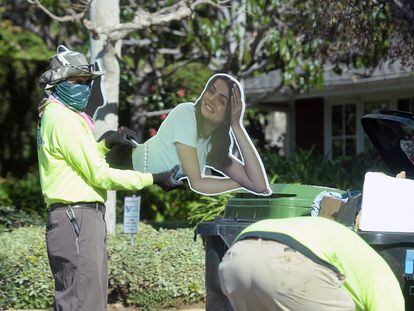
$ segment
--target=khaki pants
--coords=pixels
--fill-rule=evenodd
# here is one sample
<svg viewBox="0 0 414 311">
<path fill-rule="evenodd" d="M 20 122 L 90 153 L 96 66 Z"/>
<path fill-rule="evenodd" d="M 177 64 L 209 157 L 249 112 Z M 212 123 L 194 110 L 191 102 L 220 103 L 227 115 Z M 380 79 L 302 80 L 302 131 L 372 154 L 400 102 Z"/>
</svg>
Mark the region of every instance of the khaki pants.
<svg viewBox="0 0 414 311">
<path fill-rule="evenodd" d="M 224 293 L 228 298 L 236 311 L 256 311 L 267 310 L 271 311 L 284 310 L 307 311 L 343 311 L 355 310 L 354 302 L 348 293 L 341 287 L 343 283 L 331 269 L 317 264 L 300 253 L 279 242 L 257 239 L 246 239 L 236 243 L 228 250 L 219 266 L 219 273 L 221 286 Z"/>
<path fill-rule="evenodd" d="M 108 281 L 106 242 L 106 227 L 104 219 L 104 213 L 101 211 L 83 208 L 73 208 L 76 219 L 80 226 L 80 234 L 77 242 L 74 228 L 66 213 L 66 209 L 59 209 L 49 212 L 46 233 L 46 241 L 49 260 L 55 283 L 55 299 L 54 310 L 70 311 L 74 310 L 95 311 L 99 311 L 106 310 Z"/>
</svg>

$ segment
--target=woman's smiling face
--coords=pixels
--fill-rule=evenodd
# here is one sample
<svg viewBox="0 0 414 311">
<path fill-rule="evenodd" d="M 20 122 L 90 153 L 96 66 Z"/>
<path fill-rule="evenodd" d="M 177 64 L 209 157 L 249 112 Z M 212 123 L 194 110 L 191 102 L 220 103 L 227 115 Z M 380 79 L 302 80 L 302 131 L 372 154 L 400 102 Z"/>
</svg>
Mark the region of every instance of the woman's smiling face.
<svg viewBox="0 0 414 311">
<path fill-rule="evenodd" d="M 217 126 L 223 123 L 226 117 L 228 109 L 226 108 L 229 104 L 229 92 L 228 85 L 225 80 L 218 78 L 206 89 L 201 99 L 201 113 L 204 118 L 213 124 Z"/>
</svg>

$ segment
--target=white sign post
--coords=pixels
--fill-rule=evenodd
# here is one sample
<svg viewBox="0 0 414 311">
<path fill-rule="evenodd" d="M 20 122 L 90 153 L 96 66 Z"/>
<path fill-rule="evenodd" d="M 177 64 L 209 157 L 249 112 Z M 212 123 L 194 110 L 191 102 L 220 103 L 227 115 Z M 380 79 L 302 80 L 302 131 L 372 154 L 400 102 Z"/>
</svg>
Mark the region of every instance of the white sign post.
<svg viewBox="0 0 414 311">
<path fill-rule="evenodd" d="M 140 207 L 141 197 L 134 196 L 132 197 L 125 197 L 124 202 L 124 217 L 123 221 L 124 227 L 124 233 L 127 234 L 131 234 L 131 245 L 135 244 L 134 243 L 134 235 L 136 234 L 138 230 L 138 226 L 140 218 Z"/>
</svg>

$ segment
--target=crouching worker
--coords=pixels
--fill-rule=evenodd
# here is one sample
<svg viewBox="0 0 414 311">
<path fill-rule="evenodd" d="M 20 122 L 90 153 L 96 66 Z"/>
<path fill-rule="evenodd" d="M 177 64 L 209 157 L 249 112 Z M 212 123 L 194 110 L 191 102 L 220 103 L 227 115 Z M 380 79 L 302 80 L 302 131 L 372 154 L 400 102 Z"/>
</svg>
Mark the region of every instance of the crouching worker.
<svg viewBox="0 0 414 311">
<path fill-rule="evenodd" d="M 232 247 L 228 250 L 219 266 L 219 274 L 222 289 L 236 311 L 286 310 L 305 311 L 345 310 L 384 311 L 404 311 L 404 301 L 399 284 L 391 269 L 378 253 L 374 250 L 354 232 L 341 224 L 321 217 L 298 217 L 300 218 L 264 220 L 251 225 L 241 232 Z"/>
<path fill-rule="evenodd" d="M 174 177 L 179 167 L 157 174 L 147 174 L 129 170 L 119 170 L 110 168 L 105 160 L 105 155 L 110 148 L 118 144 L 133 144 L 127 140 L 129 134 L 126 129 L 112 132 L 100 142 L 96 143 L 90 128 L 94 123 L 84 112 L 90 95 L 92 80 L 103 73 L 91 70 L 84 55 L 70 50 L 63 46 L 59 46 L 56 54 L 51 60 L 50 69 L 42 75 L 39 82 L 50 95 L 42 101 L 39 111 L 40 118 L 38 130 L 38 155 L 42 192 L 49 211 L 46 230 L 46 239 L 49 261 L 55 283 L 55 300 L 54 309 L 68 311 L 72 310 L 99 311 L 106 310 L 108 281 L 107 274 L 106 227 L 104 218 L 105 210 L 106 190 L 139 190 L 154 183 L 159 185 L 166 191 L 181 185 Z"/>
</svg>

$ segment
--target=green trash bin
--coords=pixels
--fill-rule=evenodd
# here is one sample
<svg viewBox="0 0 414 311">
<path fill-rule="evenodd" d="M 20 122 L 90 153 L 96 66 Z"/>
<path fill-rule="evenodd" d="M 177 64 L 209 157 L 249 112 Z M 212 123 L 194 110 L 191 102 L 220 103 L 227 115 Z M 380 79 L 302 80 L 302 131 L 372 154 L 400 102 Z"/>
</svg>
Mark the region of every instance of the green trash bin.
<svg viewBox="0 0 414 311">
<path fill-rule="evenodd" d="M 196 231 L 203 238 L 205 245 L 205 266 L 206 306 L 206 311 L 217 311 L 232 310 L 231 305 L 221 290 L 218 274 L 218 266 L 225 253 L 239 233 L 250 224 L 261 219 L 284 218 L 303 216 L 308 216 L 311 214 L 312 204 L 316 196 L 323 191 L 330 191 L 334 192 L 345 193 L 345 191 L 332 188 L 318 186 L 294 184 L 273 184 L 271 187 L 273 195 L 269 197 L 258 196 L 247 192 L 240 192 L 236 193 L 235 197 L 231 198 L 226 205 L 223 217 L 219 217 L 212 221 L 199 224 Z"/>
<path fill-rule="evenodd" d="M 310 215 L 313 201 L 318 194 L 323 191 L 329 191 L 341 193 L 346 193 L 344 191 L 332 188 L 318 186 L 295 184 L 273 184 L 271 187 L 273 195 L 269 197 L 258 196 L 245 191 L 237 193 L 235 197 L 230 199 L 224 211 L 224 218 L 229 219 L 236 219 L 239 221 L 247 220 L 252 221 L 263 219 L 286 218 Z"/>
</svg>

